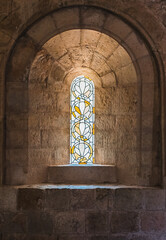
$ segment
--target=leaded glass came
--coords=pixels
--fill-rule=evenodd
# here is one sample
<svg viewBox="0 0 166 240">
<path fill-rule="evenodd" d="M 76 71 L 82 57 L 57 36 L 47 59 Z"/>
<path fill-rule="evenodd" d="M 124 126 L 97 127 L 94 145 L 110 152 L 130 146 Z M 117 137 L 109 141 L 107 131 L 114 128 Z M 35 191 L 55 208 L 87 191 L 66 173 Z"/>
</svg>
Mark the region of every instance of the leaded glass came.
<svg viewBox="0 0 166 240">
<path fill-rule="evenodd" d="M 71 85 L 70 116 L 70 164 L 90 164 L 94 163 L 94 130 L 95 108 L 95 90 L 93 81 L 89 78 L 84 76 L 79 76 L 73 80 Z"/>
</svg>

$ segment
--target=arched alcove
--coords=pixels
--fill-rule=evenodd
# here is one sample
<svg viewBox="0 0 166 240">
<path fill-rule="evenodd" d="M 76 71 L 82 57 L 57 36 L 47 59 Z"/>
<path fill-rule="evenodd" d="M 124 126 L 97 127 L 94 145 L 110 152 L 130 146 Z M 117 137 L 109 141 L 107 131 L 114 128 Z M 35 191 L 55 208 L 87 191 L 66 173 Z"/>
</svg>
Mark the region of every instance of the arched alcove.
<svg viewBox="0 0 166 240">
<path fill-rule="evenodd" d="M 142 185 L 155 185 L 160 183 L 161 168 L 160 151 L 157 141 L 158 137 L 158 130 L 154 131 L 154 124 L 157 120 L 159 115 L 157 111 L 159 103 L 158 92 L 158 78 L 153 59 L 145 43 L 138 34 L 129 26 L 117 17 L 103 10 L 89 7 L 85 8 L 74 7 L 69 9 L 62 9 L 44 18 L 29 29 L 24 37 L 20 38 L 12 54 L 8 65 L 7 80 L 7 107 L 6 112 L 8 124 L 7 131 L 6 174 L 6 182 L 14 184 L 18 181 L 17 173 L 23 177 L 19 179 L 19 183 L 46 181 L 46 158 L 49 163 L 56 163 L 61 159 L 68 159 L 68 151 L 60 151 L 60 157 L 57 157 L 57 150 L 50 139 L 56 136 L 66 136 L 62 141 L 62 150 L 68 142 L 69 131 L 60 129 L 55 125 L 51 128 L 49 135 L 45 128 L 36 134 L 34 125 L 39 126 L 31 114 L 35 109 L 38 121 L 44 123 L 48 128 L 49 112 L 54 111 L 57 106 L 61 109 L 63 121 L 67 120 L 69 102 L 68 87 L 64 84 L 67 78 L 78 68 L 91 69 L 97 74 L 101 86 L 96 93 L 96 133 L 96 142 L 97 148 L 96 161 L 103 164 L 113 162 L 117 164 L 119 182 Z M 18 130 L 10 125 L 17 117 L 23 121 L 23 130 Z M 45 150 L 31 156 L 35 151 L 35 145 L 54 149 L 54 153 L 49 150 L 47 155 Z M 18 56 L 20 49 L 25 50 L 24 61 L 20 61 Z M 108 135 L 103 142 L 103 132 Z M 61 98 L 61 91 L 64 91 L 65 98 Z M 39 87 L 41 94 L 35 94 Z M 42 122 L 41 118 L 46 118 L 46 123 Z M 52 134 L 55 126 L 57 134 Z M 24 160 L 20 163 L 19 154 Z M 22 141 L 17 141 L 17 134 Z M 39 70 L 40 79 L 36 76 Z M 78 43 L 81 35 L 82 43 Z M 58 16 L 63 13 L 63 19 Z M 56 143 L 61 144 L 61 138 Z M 79 13 L 83 21 L 80 22 Z M 43 49 L 38 52 L 39 46 Z M 100 117 L 105 114 L 104 120 Z M 15 161 L 11 158 L 17 156 Z M 47 112 L 42 110 L 47 107 Z M 35 159 L 40 159 L 39 164 Z M 111 135 L 111 131 L 117 132 Z M 87 58 L 92 56 L 91 61 Z M 68 19 L 69 15 L 74 17 Z M 38 63 L 41 64 L 38 70 Z M 15 102 L 13 106 L 13 97 Z M 37 57 L 33 60 L 37 53 Z"/>
</svg>

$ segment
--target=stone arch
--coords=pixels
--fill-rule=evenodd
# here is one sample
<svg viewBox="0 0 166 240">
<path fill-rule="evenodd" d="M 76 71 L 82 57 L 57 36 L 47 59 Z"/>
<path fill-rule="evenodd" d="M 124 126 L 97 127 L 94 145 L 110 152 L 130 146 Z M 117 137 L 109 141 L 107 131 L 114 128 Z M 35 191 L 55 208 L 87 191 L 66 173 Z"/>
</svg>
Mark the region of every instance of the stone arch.
<svg viewBox="0 0 166 240">
<path fill-rule="evenodd" d="M 39 47 L 43 45 L 47 40 L 46 36 L 49 38 L 61 31 L 77 28 L 81 28 L 85 27 L 90 29 L 94 29 L 100 31 L 104 28 L 104 32 L 118 40 L 127 50 L 132 58 L 133 62 L 136 66 L 137 74 L 142 90 L 143 96 L 141 96 L 143 107 L 147 110 L 153 113 L 153 101 L 152 97 L 150 102 L 146 101 L 146 93 L 150 87 L 153 91 L 155 86 L 159 85 L 158 84 L 157 70 L 154 70 L 155 68 L 154 60 L 150 56 L 150 51 L 137 33 L 128 25 L 122 21 L 116 16 L 109 14 L 103 10 L 89 7 L 80 9 L 79 7 L 74 7 L 69 9 L 65 8 L 47 16 L 33 25 L 31 29 L 28 30 L 26 34 L 19 39 L 11 55 L 8 66 L 9 72 L 7 70 L 7 88 L 8 92 L 7 103 L 7 111 L 13 111 L 13 109 L 19 112 L 26 113 L 27 111 L 27 107 L 26 103 L 20 106 L 20 100 L 25 100 L 27 96 L 26 82 L 30 65 Z M 16 91 L 18 100 L 16 105 L 12 107 L 11 99 L 14 97 L 12 91 L 14 86 L 12 82 L 17 82 Z M 24 61 L 19 59 L 19 55 L 20 49 L 25 49 Z M 154 164 L 154 173 L 157 172 L 157 176 L 159 176 L 160 167 Z M 76 19 L 70 19 L 71 21 L 64 22 L 68 14 Z M 9 136 L 9 141 L 12 145 L 12 136 Z M 27 173 L 27 166 L 24 166 L 24 173 Z M 79 23 L 80 12 L 83 19 Z M 25 141 L 23 148 L 27 148 L 27 142 Z M 154 73 L 153 77 L 146 72 Z M 151 131 L 150 135 L 152 138 L 153 132 Z M 148 131 L 144 134 L 149 136 Z M 22 64 L 22 68 L 20 71 L 20 64 Z M 153 115 L 152 113 L 151 119 L 153 122 Z M 61 19 L 62 13 L 63 10 L 63 19 Z M 156 92 L 156 99 L 159 101 Z M 16 78 L 12 81 L 15 74 Z M 145 116 L 144 122 L 146 122 L 146 117 Z M 23 78 L 25 82 L 21 82 Z M 146 139 L 145 135 L 142 139 Z M 93 16 L 93 18 L 89 17 L 87 16 Z M 157 183 L 160 181 L 158 178 Z M 57 17 L 58 13 L 60 17 Z M 156 107 L 160 104 L 158 103 Z M 156 117 L 158 117 L 158 113 Z"/>
</svg>

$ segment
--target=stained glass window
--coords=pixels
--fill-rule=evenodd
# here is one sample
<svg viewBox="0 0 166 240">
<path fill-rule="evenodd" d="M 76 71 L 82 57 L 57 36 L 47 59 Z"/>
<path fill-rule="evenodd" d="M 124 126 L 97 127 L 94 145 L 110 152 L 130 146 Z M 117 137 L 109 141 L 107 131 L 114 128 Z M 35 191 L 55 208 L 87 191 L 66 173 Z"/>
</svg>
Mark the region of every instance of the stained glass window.
<svg viewBox="0 0 166 240">
<path fill-rule="evenodd" d="M 95 108 L 95 90 L 93 81 L 89 77 L 83 76 L 79 76 L 74 79 L 71 85 L 70 102 L 70 164 L 90 164 L 94 163 L 94 130 Z"/>
</svg>

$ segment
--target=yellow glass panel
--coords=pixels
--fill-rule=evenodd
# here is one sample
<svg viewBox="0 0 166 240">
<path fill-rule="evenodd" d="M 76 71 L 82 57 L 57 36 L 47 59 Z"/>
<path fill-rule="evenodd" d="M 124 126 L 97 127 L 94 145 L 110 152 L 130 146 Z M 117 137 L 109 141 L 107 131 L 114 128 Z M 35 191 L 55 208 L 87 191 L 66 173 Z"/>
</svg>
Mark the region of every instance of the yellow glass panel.
<svg viewBox="0 0 166 240">
<path fill-rule="evenodd" d="M 81 112 L 79 107 L 75 106 L 75 110 L 81 115 Z"/>
<path fill-rule="evenodd" d="M 93 107 L 93 114 L 95 114 L 95 107 Z"/>
</svg>

